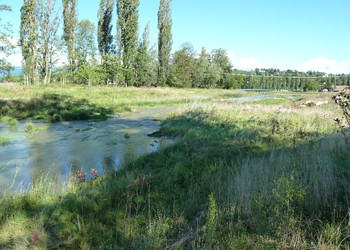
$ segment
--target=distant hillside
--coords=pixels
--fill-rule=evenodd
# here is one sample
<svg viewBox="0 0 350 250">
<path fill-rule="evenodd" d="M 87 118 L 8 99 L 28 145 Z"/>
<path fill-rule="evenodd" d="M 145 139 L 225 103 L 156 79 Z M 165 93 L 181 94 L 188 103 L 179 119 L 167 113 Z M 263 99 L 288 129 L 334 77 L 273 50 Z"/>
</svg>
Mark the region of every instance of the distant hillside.
<svg viewBox="0 0 350 250">
<path fill-rule="evenodd" d="M 14 67 L 14 70 L 11 71 L 11 75 L 15 76 L 19 76 L 22 72 L 22 67 Z M 1 74 L 0 72 L 0 77 L 7 76 L 5 74 Z"/>
</svg>

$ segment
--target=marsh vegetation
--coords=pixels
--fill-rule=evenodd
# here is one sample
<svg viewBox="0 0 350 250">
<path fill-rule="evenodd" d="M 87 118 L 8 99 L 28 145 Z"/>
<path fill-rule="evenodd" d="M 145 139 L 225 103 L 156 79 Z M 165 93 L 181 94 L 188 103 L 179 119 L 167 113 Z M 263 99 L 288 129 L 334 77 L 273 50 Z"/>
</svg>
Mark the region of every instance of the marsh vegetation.
<svg viewBox="0 0 350 250">
<path fill-rule="evenodd" d="M 134 89 L 123 89 L 125 95 L 132 99 L 118 98 L 120 89 L 95 87 L 92 91 L 94 98 L 84 95 L 93 104 L 116 111 L 121 107 L 136 108 L 142 105 L 163 105 L 187 103 L 163 121 L 157 134 L 177 138 L 176 143 L 160 150 L 130 161 L 118 171 L 94 178 L 84 177 L 84 182 L 80 181 L 85 173 L 75 173 L 66 191 L 54 192 L 52 181 L 45 179 L 36 183 L 29 192 L 3 195 L 0 201 L 0 246 L 6 248 L 24 248 L 34 246 L 41 248 L 112 248 L 119 246 L 124 249 L 205 248 L 226 249 L 249 248 L 349 248 L 349 173 L 350 159 L 348 155 L 349 147 L 333 119 L 342 116 L 342 111 L 331 99 L 331 94 L 303 93 L 270 93 L 267 98 L 248 102 L 235 102 L 246 95 L 242 92 L 218 90 L 173 90 L 160 88 Z M 308 100 L 329 100 L 327 105 L 310 107 L 303 105 Z M 56 89 L 57 93 L 74 96 L 75 87 Z M 25 97 L 31 99 L 30 95 L 23 91 Z M 7 97 L 12 97 L 8 89 Z M 104 99 L 104 91 L 109 93 Z"/>
</svg>

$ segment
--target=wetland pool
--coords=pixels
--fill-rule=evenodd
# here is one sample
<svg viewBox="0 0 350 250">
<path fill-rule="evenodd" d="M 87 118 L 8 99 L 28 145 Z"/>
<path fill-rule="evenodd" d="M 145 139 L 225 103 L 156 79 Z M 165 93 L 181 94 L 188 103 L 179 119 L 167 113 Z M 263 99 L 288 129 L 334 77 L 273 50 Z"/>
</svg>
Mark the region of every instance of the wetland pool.
<svg viewBox="0 0 350 250">
<path fill-rule="evenodd" d="M 25 121 L 20 121 L 16 127 L 12 128 L 5 122 L 0 122 L 0 137 L 7 138 L 9 143 L 0 147 L 0 195 L 6 191 L 28 190 L 43 178 L 53 180 L 56 188 L 60 189 L 66 185 L 70 178 L 75 178 L 77 171 L 81 170 L 91 177 L 90 168 L 97 170 L 99 175 L 117 170 L 125 163 L 143 155 L 154 152 L 173 143 L 173 139 L 163 137 L 159 138 L 147 136 L 159 130 L 160 121 L 176 109 L 176 107 L 157 107 L 142 110 L 138 112 L 126 114 L 120 117 L 98 122 L 88 121 L 82 121 L 60 122 L 49 124 L 42 121 L 33 121 L 34 129 L 32 133 L 25 133 Z"/>
</svg>

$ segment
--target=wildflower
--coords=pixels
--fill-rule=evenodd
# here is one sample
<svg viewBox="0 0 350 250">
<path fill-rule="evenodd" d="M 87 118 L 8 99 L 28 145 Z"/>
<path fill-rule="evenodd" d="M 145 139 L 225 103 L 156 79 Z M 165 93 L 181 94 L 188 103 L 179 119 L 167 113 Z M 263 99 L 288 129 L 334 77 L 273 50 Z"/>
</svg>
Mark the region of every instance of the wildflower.
<svg viewBox="0 0 350 250">
<path fill-rule="evenodd" d="M 92 179 L 95 180 L 99 177 L 98 175 L 98 171 L 94 169 L 91 168 L 90 170 L 92 175 Z"/>
<path fill-rule="evenodd" d="M 82 183 L 86 182 L 86 175 L 87 177 L 86 172 L 85 174 L 82 170 L 78 170 L 77 173 L 77 178 L 78 178 L 80 183 Z"/>
</svg>

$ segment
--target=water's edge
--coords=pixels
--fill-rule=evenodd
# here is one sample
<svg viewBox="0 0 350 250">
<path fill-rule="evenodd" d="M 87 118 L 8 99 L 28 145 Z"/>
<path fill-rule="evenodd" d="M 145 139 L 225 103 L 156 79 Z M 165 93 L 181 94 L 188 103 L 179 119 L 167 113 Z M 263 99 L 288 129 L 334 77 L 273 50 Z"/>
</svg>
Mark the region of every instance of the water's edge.
<svg viewBox="0 0 350 250">
<path fill-rule="evenodd" d="M 7 123 L 0 123 L 0 136 L 5 136 L 9 138 L 10 144 L 0 147 L 0 194 L 7 190 L 16 191 L 29 189 L 44 178 L 53 181 L 58 188 L 68 182 L 70 178 L 77 178 L 77 171 L 81 170 L 91 177 L 91 169 L 97 170 L 99 175 L 116 170 L 126 163 L 141 156 L 158 150 L 172 144 L 173 140 L 165 137 L 155 138 L 148 135 L 158 131 L 160 127 L 160 121 L 176 109 L 176 107 L 158 107 L 144 109 L 138 112 L 125 114 L 120 117 L 101 122 L 85 121 L 60 122 L 51 124 L 47 124 L 42 121 L 34 121 L 34 133 L 24 133 L 26 121 L 20 121 L 17 127 L 11 129 Z"/>
</svg>

